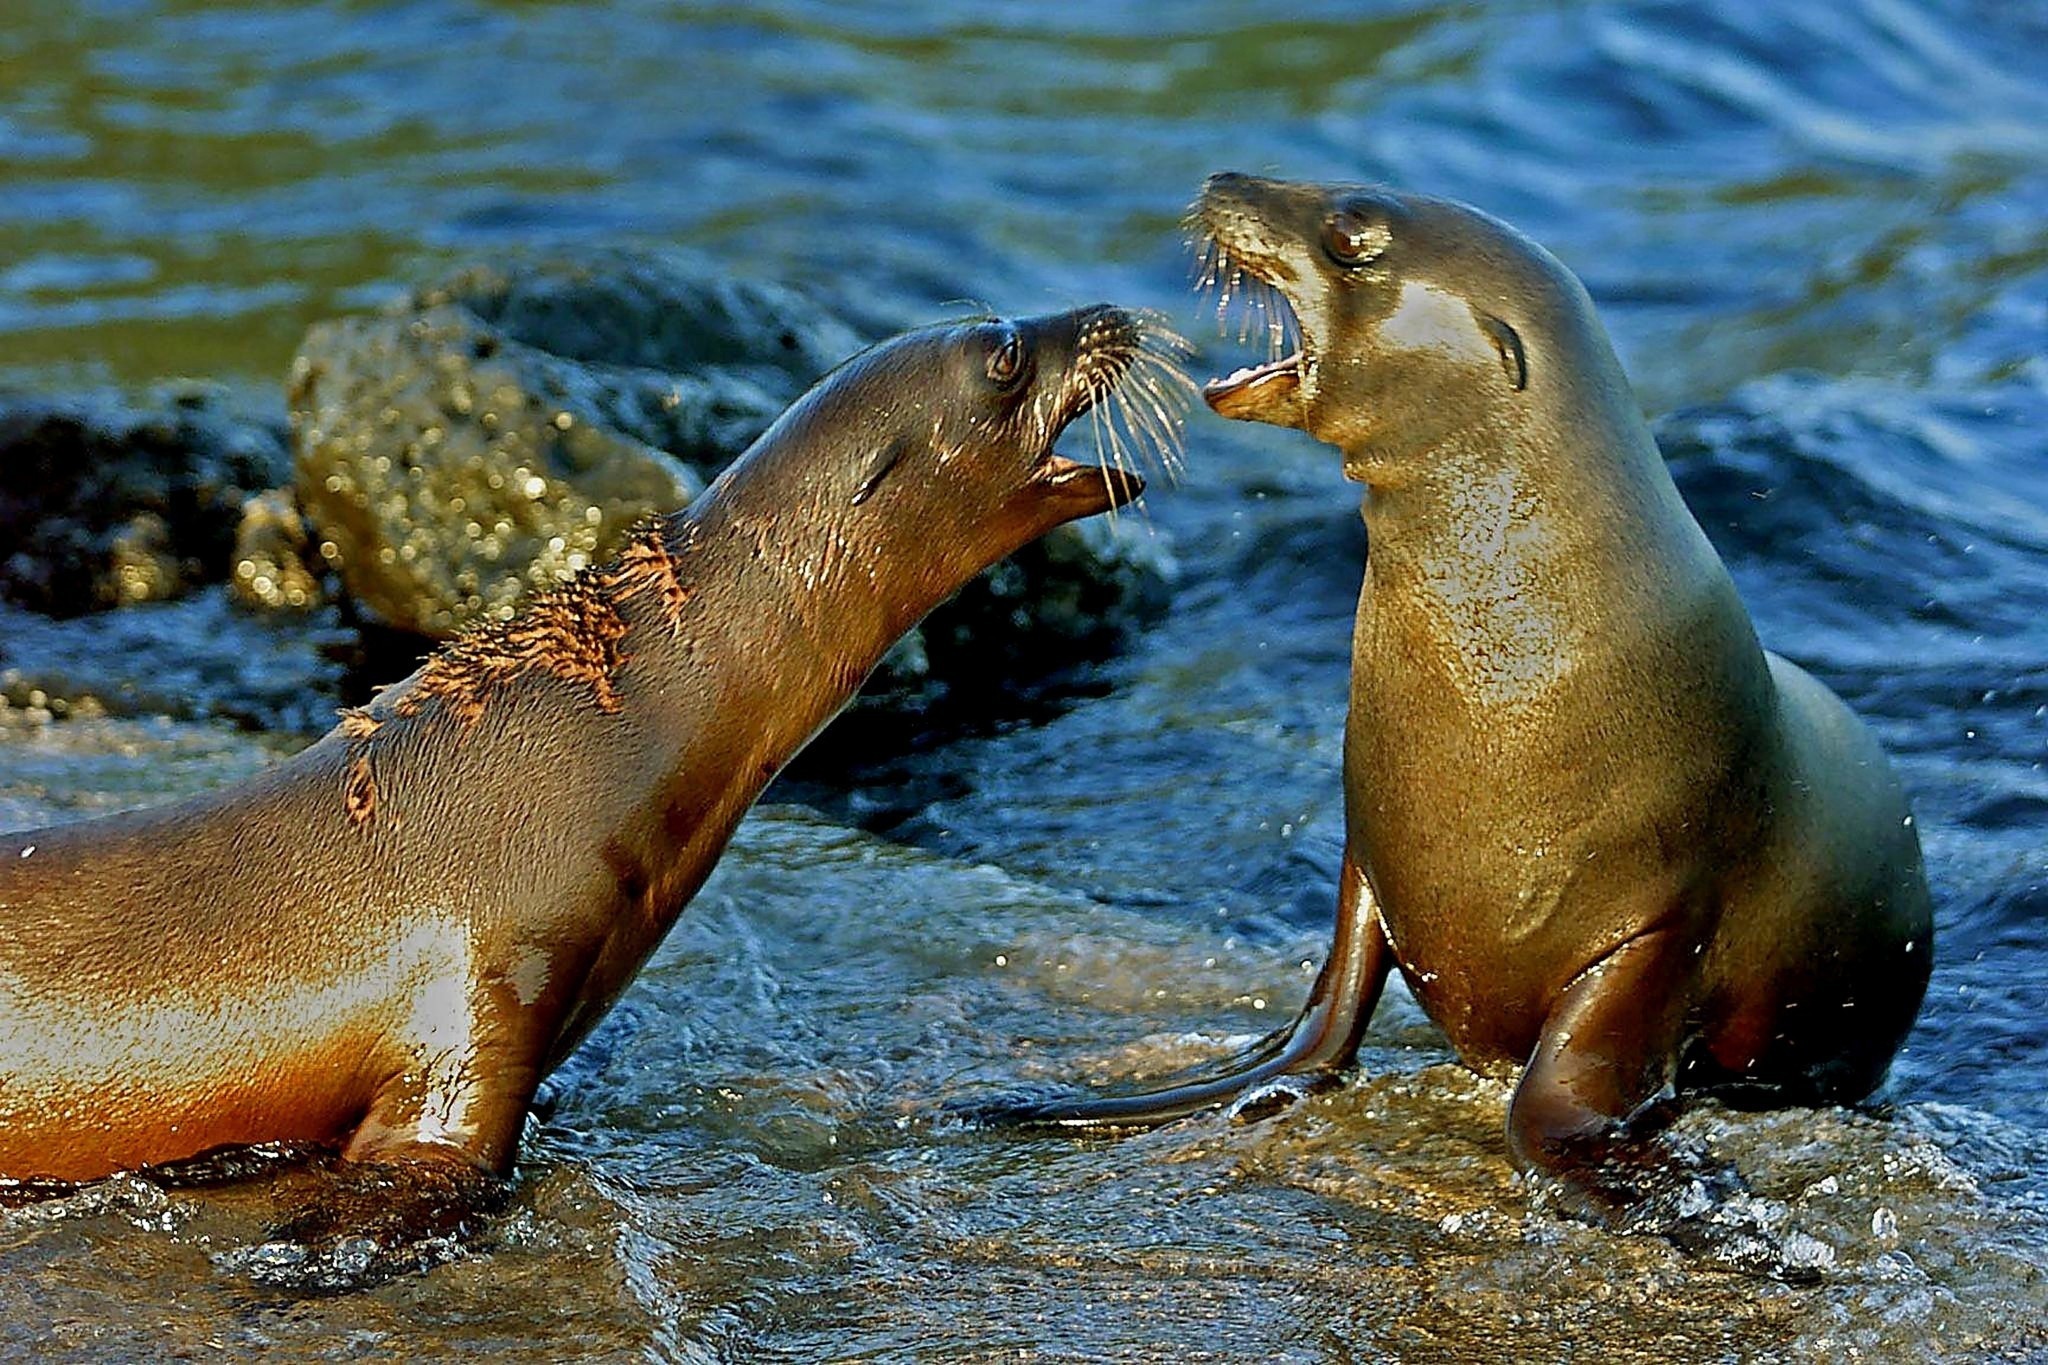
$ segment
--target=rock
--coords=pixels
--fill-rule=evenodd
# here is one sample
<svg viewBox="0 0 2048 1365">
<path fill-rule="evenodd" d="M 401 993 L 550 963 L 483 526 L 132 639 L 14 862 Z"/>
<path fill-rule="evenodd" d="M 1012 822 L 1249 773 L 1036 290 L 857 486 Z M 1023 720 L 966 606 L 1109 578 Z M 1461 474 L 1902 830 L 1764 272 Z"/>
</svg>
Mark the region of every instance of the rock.
<svg viewBox="0 0 2048 1365">
<path fill-rule="evenodd" d="M 289 490 L 274 489 L 245 501 L 233 551 L 233 570 L 227 586 L 237 602 L 252 609 L 308 611 L 324 604 L 321 584 L 309 567 L 310 547 L 303 522 Z"/>
<path fill-rule="evenodd" d="M 958 690 L 1005 690 L 1013 680 L 1029 681 L 1065 664 L 1109 656 L 1133 625 L 1163 611 L 1176 567 L 1162 540 L 1130 517 L 1112 522 L 1099 517 L 1059 528 L 983 573 L 927 619 L 920 631 L 925 675 Z M 910 682 L 893 655 L 879 682 L 899 687 Z"/>
<path fill-rule="evenodd" d="M 295 361 L 289 388 L 300 504 L 318 553 L 371 618 L 404 631 L 445 638 L 476 618 L 510 616 L 525 595 L 604 558 L 635 519 L 684 505 L 819 375 L 860 345 L 856 331 L 804 296 L 679 258 L 608 253 L 580 262 L 470 268 L 414 294 L 392 313 L 315 325 Z M 1093 524 L 1064 528 L 973 583 L 885 659 L 862 704 L 920 707 L 940 696 L 981 696 L 1109 652 L 1125 631 L 1164 600 L 1170 560 L 1132 526 L 1115 535 Z"/>
<path fill-rule="evenodd" d="M 1094 519 L 1061 527 L 976 578 L 905 637 L 885 657 L 844 716 L 832 724 L 799 762 L 790 799 L 829 802 L 809 785 L 822 779 L 829 790 L 849 772 L 872 768 L 884 791 L 907 796 L 913 807 L 930 798 L 897 761 L 965 732 L 1060 708 L 1095 682 L 1080 666 L 1110 657 L 1135 630 L 1164 611 L 1177 570 L 1170 552 L 1158 534 L 1128 520 Z"/>
<path fill-rule="evenodd" d="M 662 258 L 611 255 L 576 264 L 539 264 L 512 272 L 477 266 L 420 292 L 395 314 L 319 324 L 310 331 L 293 366 L 290 394 L 301 506 L 319 530 L 321 557 L 339 571 L 352 596 L 387 625 L 443 637 L 475 618 L 509 616 L 522 596 L 603 558 L 640 516 L 681 507 L 820 373 L 859 345 L 853 332 L 793 293 Z"/>
<path fill-rule="evenodd" d="M 745 377 L 773 401 L 769 420 L 827 370 L 859 348 L 864 338 L 817 302 L 781 286 L 731 276 L 711 262 L 614 252 L 575 262 L 540 263 L 517 271 L 474 266 L 419 294 L 418 306 L 459 305 L 518 341 L 567 359 L 603 367 L 660 371 L 668 375 Z M 686 423 L 691 404 L 663 403 L 647 414 L 621 414 L 623 422 L 638 438 L 693 460 Z M 736 452 L 726 442 L 706 453 L 720 466 Z"/>
<path fill-rule="evenodd" d="M 444 638 L 474 619 L 509 617 L 527 592 L 565 578 L 606 553 L 636 519 L 658 508 L 683 506 L 702 485 L 686 467 L 648 445 L 603 426 L 574 392 L 582 368 L 512 342 L 458 308 L 442 305 L 408 317 L 349 319 L 314 326 L 295 361 L 289 394 L 298 452 L 298 501 L 321 535 L 317 553 L 340 574 L 352 598 L 384 625 Z"/>
<path fill-rule="evenodd" d="M 175 598 L 198 584 L 225 579 L 244 500 L 288 477 L 290 462 L 282 420 L 255 412 L 223 389 L 188 384 L 168 386 L 134 397 L 102 392 L 50 398 L 0 396 L 0 596 L 53 616 L 70 616 L 108 607 Z"/>
</svg>

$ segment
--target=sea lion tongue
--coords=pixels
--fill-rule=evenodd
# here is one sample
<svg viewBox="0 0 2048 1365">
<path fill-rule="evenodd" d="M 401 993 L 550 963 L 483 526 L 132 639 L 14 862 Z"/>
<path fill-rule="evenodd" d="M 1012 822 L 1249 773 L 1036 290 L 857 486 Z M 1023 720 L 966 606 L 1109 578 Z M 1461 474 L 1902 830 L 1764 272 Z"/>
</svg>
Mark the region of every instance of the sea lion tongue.
<svg viewBox="0 0 2048 1365">
<path fill-rule="evenodd" d="M 1297 352 L 1282 359 L 1258 366 L 1243 368 L 1226 377 L 1209 381 L 1203 388 L 1204 401 L 1219 415 L 1234 420 L 1257 421 L 1280 426 L 1300 428 L 1303 422 L 1300 388 L 1301 353 Z"/>
</svg>

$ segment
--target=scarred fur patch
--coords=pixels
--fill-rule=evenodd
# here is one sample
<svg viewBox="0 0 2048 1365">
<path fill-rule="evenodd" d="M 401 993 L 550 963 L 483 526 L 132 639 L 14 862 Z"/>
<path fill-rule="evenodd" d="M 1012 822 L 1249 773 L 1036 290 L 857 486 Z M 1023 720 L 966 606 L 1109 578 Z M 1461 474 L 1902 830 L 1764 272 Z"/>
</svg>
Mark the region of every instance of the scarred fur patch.
<svg viewBox="0 0 2048 1365">
<path fill-rule="evenodd" d="M 351 823 L 358 829 L 365 829 L 374 819 L 377 803 L 377 791 L 370 759 L 369 742 L 384 722 L 367 707 L 352 707 L 341 710 L 338 730 L 349 740 L 348 759 L 343 776 L 343 805 Z"/>
<path fill-rule="evenodd" d="M 358 829 L 367 828 L 375 818 L 378 795 L 366 742 L 358 741 L 345 771 L 343 796 L 344 808 L 351 823 Z"/>
<path fill-rule="evenodd" d="M 513 621 L 473 630 L 456 639 L 434 656 L 420 672 L 414 685 L 392 708 L 401 718 L 417 715 L 429 701 L 436 701 L 464 726 L 476 722 L 490 699 L 515 679 L 530 672 L 542 672 L 588 689 L 599 711 L 614 713 L 620 707 L 612 679 L 624 659 L 618 645 L 628 631 L 604 572 L 584 575 L 539 595 Z"/>
<path fill-rule="evenodd" d="M 371 741 L 391 719 L 418 717 L 432 701 L 464 727 L 476 723 L 496 695 L 528 672 L 541 672 L 587 689 L 597 710 L 609 714 L 621 709 L 614 676 L 630 656 L 620 646 L 630 628 L 620 608 L 640 596 L 653 595 L 672 638 L 679 634 L 692 589 L 683 581 L 665 517 L 647 519 L 631 529 L 616 559 L 536 596 L 512 621 L 475 628 L 443 647 L 420 671 L 410 689 L 381 714 L 367 706 L 342 710 L 338 729 L 350 742 L 343 790 L 345 811 L 356 828 L 368 828 L 377 814 L 378 792 L 371 764 Z"/>
<path fill-rule="evenodd" d="M 678 572 L 678 562 L 669 545 L 664 524 L 659 518 L 642 522 L 631 531 L 616 562 L 602 570 L 618 599 L 624 601 L 649 591 L 657 592 L 672 636 L 680 632 L 683 608 L 692 592 L 682 581 Z"/>
<path fill-rule="evenodd" d="M 630 532 L 617 558 L 538 595 L 512 621 L 473 629 L 444 647 L 421 671 L 413 688 L 393 706 L 394 715 L 417 716 L 429 701 L 436 701 L 463 725 L 475 723 L 493 696 L 525 673 L 542 672 L 587 689 L 600 712 L 615 713 L 620 705 L 613 678 L 629 656 L 619 647 L 629 627 L 619 608 L 642 594 L 655 593 L 672 635 L 680 629 L 682 609 L 692 593 L 681 580 L 664 519 L 643 521 Z"/>
</svg>

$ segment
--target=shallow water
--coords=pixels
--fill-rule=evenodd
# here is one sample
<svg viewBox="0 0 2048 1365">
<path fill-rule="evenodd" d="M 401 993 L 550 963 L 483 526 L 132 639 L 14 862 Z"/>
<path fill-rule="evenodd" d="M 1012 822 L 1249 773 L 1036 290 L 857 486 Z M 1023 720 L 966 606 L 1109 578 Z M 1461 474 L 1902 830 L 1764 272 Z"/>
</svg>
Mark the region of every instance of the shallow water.
<svg viewBox="0 0 2048 1365">
<path fill-rule="evenodd" d="M 520 1195 L 487 1254 L 359 1296 L 296 1304 L 257 1292 L 207 1259 L 261 1225 L 268 1193 L 170 1194 L 124 1184 L 0 1219 L 0 1353 L 89 1358 L 228 1351 L 288 1358 L 817 1359 L 1979 1359 L 2048 1353 L 2048 256 L 2048 88 L 2032 70 L 2048 29 L 2039 7 L 1923 0 L 1436 7 L 1099 3 L 1073 14 L 1038 5 L 214 4 L 16 2 L 0 42 L 0 382 L 43 389 L 189 373 L 273 386 L 308 321 L 375 302 L 454 259 L 576 244 L 690 243 L 751 272 L 819 284 L 886 317 L 927 315 L 966 297 L 1021 311 L 1107 296 L 1195 315 L 1174 222 L 1202 175 L 1220 167 L 1396 181 L 1492 208 L 1552 246 L 1591 286 L 1697 513 L 1730 562 L 1767 643 L 1817 671 L 1877 726 L 1911 789 L 1938 899 L 1938 967 L 1924 1014 L 1876 1111 L 1689 1116 L 1684 1129 L 1747 1172 L 1762 1213 L 1822 1247 L 1817 1287 L 1750 1280 L 1555 1218 L 1512 1177 L 1500 1138 L 1505 1088 L 1463 1072 L 1399 990 L 1376 1020 L 1361 1082 L 1256 1124 L 1205 1118 L 1119 1142 L 1019 1141 L 933 1121 L 936 1101 L 975 1086 L 1174 1070 L 1286 1018 L 1323 946 L 1342 831 L 1337 753 L 1362 533 L 1331 453 L 1297 436 L 1196 419 L 1189 478 L 1124 531 L 1169 536 L 1182 573 L 1173 612 L 1064 713 L 907 760 L 852 793 L 760 812 L 637 987 L 558 1079 L 528 1138 Z M 26 827 L 234 780 L 294 741 L 231 727 L 265 719 L 206 702 L 208 662 L 95 718 L 0 711 L 0 827 Z M 77 678 L 103 640 L 4 616 L 0 665 Z M 308 643 L 257 634 L 250 669 L 288 690 Z M 184 609 L 196 659 L 223 655 L 206 603 Z"/>
</svg>

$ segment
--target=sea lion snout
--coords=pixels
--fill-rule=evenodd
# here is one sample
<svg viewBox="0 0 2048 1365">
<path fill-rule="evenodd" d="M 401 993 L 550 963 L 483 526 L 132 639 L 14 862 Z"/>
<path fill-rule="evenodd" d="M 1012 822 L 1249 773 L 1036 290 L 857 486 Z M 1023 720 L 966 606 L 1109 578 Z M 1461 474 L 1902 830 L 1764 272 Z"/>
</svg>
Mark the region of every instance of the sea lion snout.
<svg viewBox="0 0 2048 1365">
<path fill-rule="evenodd" d="M 1211 408 L 1226 418 L 1305 429 L 1320 380 L 1321 339 L 1330 335 L 1332 323 L 1322 315 L 1340 281 L 1327 277 L 1337 267 L 1310 248 L 1336 219 L 1330 198 L 1321 188 L 1226 172 L 1210 176 L 1185 219 L 1199 258 L 1197 289 L 1216 292 L 1218 323 L 1229 333 L 1232 312 L 1243 307 L 1235 332 L 1241 342 L 1262 332 L 1268 358 L 1205 384 L 1202 395 Z"/>
<path fill-rule="evenodd" d="M 1187 344 L 1155 315 L 1110 304 L 1099 304 L 1021 321 L 1016 329 L 1032 343 L 1042 391 L 1032 399 L 1034 410 L 1045 410 L 1043 444 L 1024 484 L 1046 511 L 1064 521 L 1125 506 L 1141 495 L 1147 483 L 1131 466 L 1147 460 L 1174 474 L 1180 459 L 1180 420 L 1193 387 L 1181 367 Z M 1066 427 L 1088 414 L 1097 449 L 1093 464 L 1071 458 L 1053 449 Z"/>
</svg>

